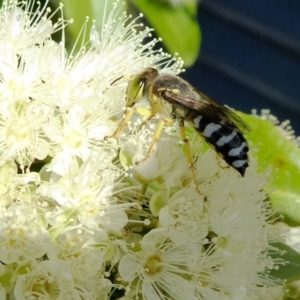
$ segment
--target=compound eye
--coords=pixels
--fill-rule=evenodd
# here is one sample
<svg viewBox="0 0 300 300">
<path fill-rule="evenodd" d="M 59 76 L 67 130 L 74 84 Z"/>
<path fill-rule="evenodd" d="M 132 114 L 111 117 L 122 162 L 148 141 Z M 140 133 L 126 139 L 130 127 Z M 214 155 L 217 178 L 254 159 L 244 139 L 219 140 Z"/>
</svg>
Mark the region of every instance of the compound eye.
<svg viewBox="0 0 300 300">
<path fill-rule="evenodd" d="M 136 103 L 141 100 L 144 94 L 144 90 L 145 80 L 139 76 L 131 80 L 128 85 L 127 90 L 126 106 L 129 107 L 133 106 Z"/>
</svg>

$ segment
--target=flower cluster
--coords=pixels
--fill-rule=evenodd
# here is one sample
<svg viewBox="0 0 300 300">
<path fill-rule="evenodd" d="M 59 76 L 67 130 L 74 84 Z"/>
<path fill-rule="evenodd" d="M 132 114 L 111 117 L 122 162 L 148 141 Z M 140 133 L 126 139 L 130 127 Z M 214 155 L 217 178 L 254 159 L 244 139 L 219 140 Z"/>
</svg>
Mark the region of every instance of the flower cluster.
<svg viewBox="0 0 300 300">
<path fill-rule="evenodd" d="M 141 164 L 133 163 L 143 157 L 152 140 L 157 118 L 152 120 L 139 130 L 144 117 L 136 115 L 117 138 L 109 138 L 118 126 L 123 115 L 128 79 L 148 67 L 155 67 L 161 71 L 176 74 L 181 71 L 181 61 L 155 49 L 156 39 L 144 44 L 144 38 L 151 36 L 151 30 L 126 16 L 118 13 L 120 3 L 116 3 L 101 32 L 92 27 L 90 34 L 90 45 L 81 48 L 77 54 L 67 55 L 64 39 L 58 44 L 51 39 L 51 34 L 64 29 L 67 22 L 62 18 L 55 24 L 50 23 L 51 13 L 46 7 L 40 7 L 35 13 L 31 1 L 17 3 L 5 1 L 0 13 L 0 260 L 0 299 L 25 299 L 152 299 L 251 299 L 263 295 L 261 299 L 268 299 L 267 290 L 278 283 L 265 273 L 275 266 L 268 254 L 272 241 L 277 240 L 276 232 L 268 220 L 273 212 L 265 201 L 266 193 L 263 188 L 266 184 L 265 175 L 257 173 L 255 159 L 252 160 L 244 178 L 226 164 L 193 133 L 188 134 L 197 159 L 195 165 L 200 189 L 207 201 L 197 193 L 183 148 L 179 140 L 176 126 L 164 130 L 151 156 Z"/>
</svg>

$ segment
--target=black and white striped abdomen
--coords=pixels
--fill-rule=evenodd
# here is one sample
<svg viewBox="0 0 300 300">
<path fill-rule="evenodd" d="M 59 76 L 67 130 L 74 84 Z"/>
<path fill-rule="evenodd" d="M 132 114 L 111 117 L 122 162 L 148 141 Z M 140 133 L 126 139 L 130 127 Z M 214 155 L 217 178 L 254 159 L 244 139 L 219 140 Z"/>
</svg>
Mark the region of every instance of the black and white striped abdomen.
<svg viewBox="0 0 300 300">
<path fill-rule="evenodd" d="M 208 143 L 214 147 L 216 151 L 228 164 L 234 168 L 235 168 L 243 177 L 248 166 L 248 157 L 247 153 L 249 149 L 246 141 L 239 129 L 233 124 L 227 125 L 223 125 L 209 121 L 204 117 L 199 115 L 190 121 L 193 126 Z"/>
</svg>

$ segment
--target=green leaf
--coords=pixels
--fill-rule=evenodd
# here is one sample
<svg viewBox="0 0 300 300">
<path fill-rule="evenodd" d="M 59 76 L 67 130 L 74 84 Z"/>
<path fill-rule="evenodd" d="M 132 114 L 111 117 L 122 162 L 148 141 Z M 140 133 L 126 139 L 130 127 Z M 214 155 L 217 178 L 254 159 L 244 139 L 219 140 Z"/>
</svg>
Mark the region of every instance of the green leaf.
<svg viewBox="0 0 300 300">
<path fill-rule="evenodd" d="M 293 281 L 298 280 L 300 279 L 300 253 L 299 253 L 290 247 L 282 243 L 274 243 L 271 245 L 280 250 L 281 254 L 279 253 L 273 253 L 273 251 L 269 254 L 275 262 L 279 260 L 284 260 L 286 264 L 277 264 L 278 268 L 277 269 L 273 269 L 269 274 L 274 277 L 279 279 L 283 279 L 289 282 Z"/>
<path fill-rule="evenodd" d="M 96 27 L 98 31 L 102 31 L 102 26 L 106 23 L 111 12 L 115 5 L 115 1 L 86 0 L 83 5 L 82 0 L 64 0 L 60 1 L 64 4 L 64 10 L 66 14 L 67 18 L 71 18 L 74 20 L 73 23 L 68 26 L 68 30 L 71 34 L 74 40 L 76 40 L 79 34 L 83 27 L 82 27 L 86 20 L 86 17 L 89 17 L 89 21 L 86 28 L 86 36 L 81 36 L 77 44 L 77 48 L 79 48 L 81 44 L 87 42 L 89 39 L 89 35 L 90 29 L 92 25 L 92 20 L 96 20 Z M 116 19 L 120 15 L 125 11 L 126 5 L 119 5 L 115 17 Z"/>
<path fill-rule="evenodd" d="M 182 7 L 172 7 L 166 3 L 150 0 L 130 0 L 136 8 L 142 12 L 149 23 L 155 30 L 157 35 L 163 39 L 163 43 L 168 51 L 173 55 L 177 52 L 184 61 L 186 67 L 190 66 L 194 63 L 198 56 L 201 40 L 201 34 L 199 25 L 196 19 L 196 6 Z"/>
<path fill-rule="evenodd" d="M 197 16 L 198 0 L 194 0 L 196 1 L 191 1 L 185 4 L 185 7 L 191 16 L 197 17 Z"/>
<path fill-rule="evenodd" d="M 108 18 L 111 12 L 115 6 L 116 2 L 111 0 L 108 1 L 90 0 L 94 17 L 96 21 L 96 27 L 98 31 L 102 30 L 102 26 L 108 21 Z M 116 12 L 115 18 L 117 18 L 122 15 L 122 14 L 126 9 L 126 5 L 120 4 L 118 4 L 118 8 Z"/>
<path fill-rule="evenodd" d="M 86 0 L 82 6 L 82 0 L 61 0 L 64 6 L 64 11 L 66 15 L 67 20 L 68 19 L 72 18 L 73 19 L 73 23 L 69 25 L 68 26 L 68 32 L 70 32 L 72 36 L 74 41 L 76 40 L 80 32 L 85 21 L 87 16 L 91 19 L 95 18 L 94 17 L 92 8 L 91 4 L 89 0 Z M 83 42 L 87 41 L 89 37 L 89 34 L 83 39 L 83 35 L 79 41 L 78 46 Z M 87 31 L 85 32 L 89 33 L 92 23 L 90 21 L 87 25 Z"/>
<path fill-rule="evenodd" d="M 273 125 L 269 120 L 263 120 L 257 117 L 240 113 L 239 113 L 245 121 L 249 124 L 253 131 L 247 136 L 247 140 L 252 142 L 253 145 L 249 147 L 255 150 L 252 153 L 258 160 L 260 170 L 265 170 L 271 166 L 272 166 L 270 182 L 270 188 L 275 190 L 270 196 L 273 207 L 284 217 L 284 221 L 290 225 L 300 225 L 300 186 L 299 182 L 300 174 L 300 149 L 293 141 L 289 140 L 282 134 L 278 128 Z"/>
</svg>

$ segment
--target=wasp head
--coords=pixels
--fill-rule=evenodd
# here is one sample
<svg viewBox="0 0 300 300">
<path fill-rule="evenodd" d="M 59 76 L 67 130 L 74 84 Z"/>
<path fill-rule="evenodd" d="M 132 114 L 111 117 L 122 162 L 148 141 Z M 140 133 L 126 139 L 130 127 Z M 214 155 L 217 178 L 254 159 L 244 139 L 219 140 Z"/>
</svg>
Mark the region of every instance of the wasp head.
<svg viewBox="0 0 300 300">
<path fill-rule="evenodd" d="M 127 89 L 126 103 L 126 107 L 131 107 L 136 103 L 140 101 L 144 96 L 148 86 L 157 75 L 158 77 L 158 73 L 157 69 L 151 68 L 147 68 L 147 69 L 132 79 L 129 83 Z"/>
</svg>

